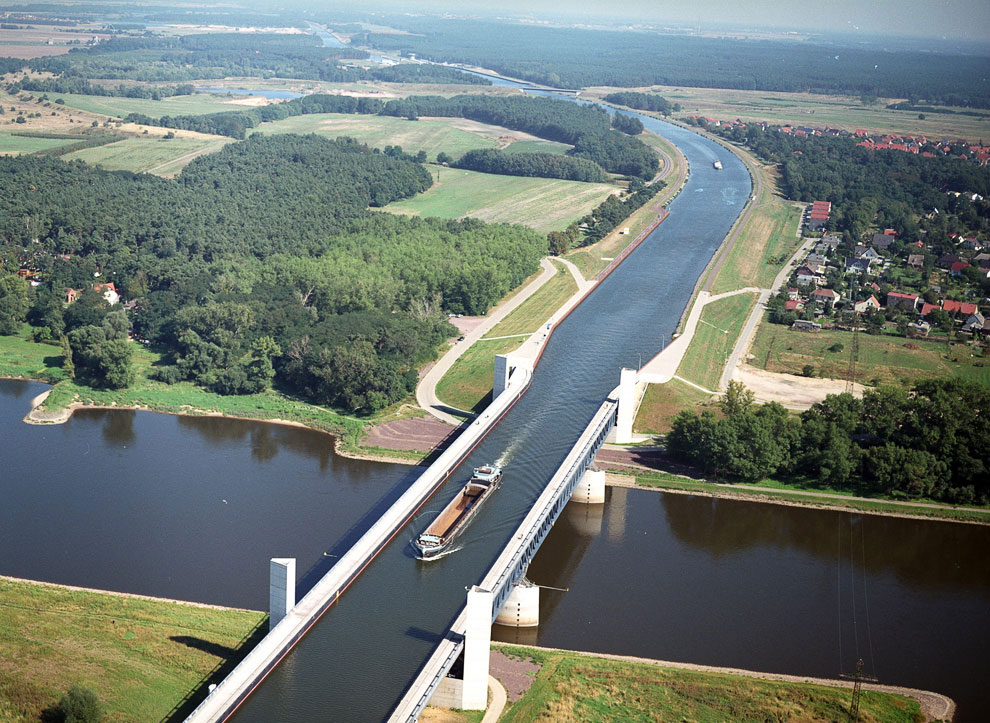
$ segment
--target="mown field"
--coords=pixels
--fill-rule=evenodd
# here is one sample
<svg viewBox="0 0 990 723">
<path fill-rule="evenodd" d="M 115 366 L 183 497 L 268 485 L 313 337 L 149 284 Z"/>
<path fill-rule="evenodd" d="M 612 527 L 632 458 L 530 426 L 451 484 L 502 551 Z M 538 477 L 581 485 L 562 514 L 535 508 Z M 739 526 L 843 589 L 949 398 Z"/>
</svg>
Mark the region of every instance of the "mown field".
<svg viewBox="0 0 990 723">
<path fill-rule="evenodd" d="M 50 101 L 63 100 L 65 106 L 97 114 L 121 118 L 133 112 L 143 114 L 153 118 L 169 115 L 201 114 L 237 110 L 244 107 L 243 103 L 238 103 L 227 97 L 208 94 L 195 94 L 191 96 L 177 96 L 160 100 L 97 96 L 77 94 L 56 93 L 32 93 L 36 98 L 46 94 Z"/>
<path fill-rule="evenodd" d="M 72 685 L 82 684 L 95 692 L 105 709 L 104 721 L 139 722 L 163 720 L 221 664 L 228 670 L 261 638 L 251 633 L 267 619 L 262 612 L 209 608 L 0 579 L 0 720 L 16 722 L 51 720 L 47 712 Z"/>
<path fill-rule="evenodd" d="M 488 403 L 492 387 L 494 356 L 516 350 L 525 340 L 527 335 L 536 331 L 571 296 L 577 291 L 577 285 L 569 272 L 557 263 L 558 273 L 459 357 L 437 385 L 437 397 L 447 404 L 466 411 L 482 409 Z"/>
<path fill-rule="evenodd" d="M 570 146 L 539 139 L 522 132 L 459 118 L 421 118 L 413 122 L 403 118 L 383 116 L 339 114 L 307 114 L 260 125 L 258 130 L 271 133 L 315 133 L 329 137 L 348 136 L 373 147 L 383 148 L 387 145 L 397 145 L 410 154 L 423 150 L 432 162 L 441 151 L 457 159 L 469 150 L 491 148 L 510 148 L 517 143 L 525 143 L 523 150 L 530 152 L 564 153 Z"/>
<path fill-rule="evenodd" d="M 498 646 L 507 655 L 530 660 L 541 666 L 531 686 L 517 702 L 511 704 L 500 719 L 505 723 L 527 723 L 534 720 L 577 721 L 841 721 L 849 718 L 850 689 L 823 685 L 764 680 L 724 673 L 696 671 L 532 648 Z M 870 723 L 914 723 L 920 717 L 920 705 L 915 701 L 899 695 L 864 691 L 861 699 L 860 720 Z"/>
<path fill-rule="evenodd" d="M 675 378 L 664 384 L 649 384 L 634 421 L 634 428 L 637 433 L 658 435 L 669 433 L 673 419 L 683 409 L 693 409 L 713 398 L 707 394 Z"/>
<path fill-rule="evenodd" d="M 711 390 L 716 391 L 723 369 L 746 320 L 758 297 L 755 293 L 741 293 L 708 304 L 703 310 L 693 338 L 677 370 L 677 375 Z"/>
<path fill-rule="evenodd" d="M 922 378 L 957 376 L 990 384 L 990 358 L 966 344 L 958 343 L 949 346 L 944 342 L 860 333 L 856 381 L 865 384 L 888 383 L 909 385 Z M 767 371 L 800 374 L 805 365 L 813 365 L 817 376 L 847 380 L 853 339 L 852 331 L 828 330 L 812 333 L 796 331 L 764 320 L 756 333 L 751 351 L 750 365 Z M 841 351 L 829 351 L 837 345 L 841 345 Z"/>
<path fill-rule="evenodd" d="M 925 113 L 925 119 L 919 119 L 917 111 L 889 110 L 884 106 L 904 99 L 882 99 L 874 105 L 864 105 L 858 97 L 798 93 L 656 86 L 637 90 L 657 93 L 682 106 L 682 111 L 674 116 L 700 115 L 721 120 L 766 121 L 771 123 L 840 128 L 852 131 L 861 128 L 872 132 L 927 136 L 931 138 L 961 138 L 973 142 L 990 137 L 990 113 L 980 110 L 946 107 L 955 113 Z M 587 95 L 599 97 L 619 89 L 596 88 L 586 91 Z M 983 117 L 959 114 L 962 112 L 975 112 Z"/>
<path fill-rule="evenodd" d="M 204 136 L 190 137 L 178 136 L 169 140 L 158 136 L 137 136 L 102 146 L 75 151 L 64 156 L 65 160 L 80 160 L 107 170 L 125 170 L 135 172 L 146 172 L 167 177 L 175 176 L 186 165 L 198 156 L 218 151 L 233 139 Z"/>
<path fill-rule="evenodd" d="M 70 144 L 77 141 L 66 138 L 49 138 L 15 135 L 12 132 L 0 132 L 0 155 L 17 155 L 45 150 Z"/>
<path fill-rule="evenodd" d="M 754 207 L 753 212 L 740 233 L 736 243 L 730 252 L 712 285 L 711 293 L 716 294 L 750 286 L 769 289 L 783 263 L 768 263 L 771 258 L 788 259 L 800 244 L 802 239 L 797 235 L 802 211 L 793 204 L 771 197 L 769 193 L 765 193 L 768 199 Z"/>
<path fill-rule="evenodd" d="M 407 215 L 449 218 L 473 217 L 489 222 L 519 223 L 543 232 L 563 229 L 601 203 L 608 195 L 616 190 L 615 186 L 561 180 L 504 176 L 457 169 L 444 168 L 439 170 L 439 181 L 421 195 L 387 205 L 386 210 Z M 437 167 L 430 169 L 436 177 Z"/>
</svg>

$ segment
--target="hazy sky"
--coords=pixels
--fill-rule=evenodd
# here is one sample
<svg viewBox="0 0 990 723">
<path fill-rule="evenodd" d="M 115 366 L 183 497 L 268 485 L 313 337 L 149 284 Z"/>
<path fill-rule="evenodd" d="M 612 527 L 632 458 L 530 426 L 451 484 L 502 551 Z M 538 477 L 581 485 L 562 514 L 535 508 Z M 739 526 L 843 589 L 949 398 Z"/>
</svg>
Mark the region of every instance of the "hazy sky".
<svg viewBox="0 0 990 723">
<path fill-rule="evenodd" d="M 620 0 L 616 3 L 596 0 L 436 0 L 420 0 L 414 4 L 457 12 L 471 12 L 472 8 L 493 12 L 501 8 L 508 12 L 540 14 L 579 13 L 606 17 L 621 15 L 653 22 L 744 24 L 830 31 L 860 32 L 870 34 L 889 34 L 985 40 L 990 36 L 990 0 Z"/>
</svg>

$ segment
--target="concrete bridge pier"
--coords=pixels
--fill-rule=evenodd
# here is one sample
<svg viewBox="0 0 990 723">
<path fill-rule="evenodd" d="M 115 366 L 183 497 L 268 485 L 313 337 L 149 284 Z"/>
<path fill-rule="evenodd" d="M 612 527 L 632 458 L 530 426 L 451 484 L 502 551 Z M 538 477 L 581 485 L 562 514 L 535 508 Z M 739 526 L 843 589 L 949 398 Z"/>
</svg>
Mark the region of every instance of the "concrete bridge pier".
<svg viewBox="0 0 990 723">
<path fill-rule="evenodd" d="M 270 563 L 270 576 L 269 605 L 270 613 L 269 630 L 273 629 L 288 613 L 295 605 L 296 587 L 295 558 L 271 558 Z"/>
<path fill-rule="evenodd" d="M 636 388 L 638 372 L 633 369 L 622 368 L 620 375 L 620 383 L 618 389 L 618 405 L 616 423 L 614 430 L 614 442 L 618 444 L 630 444 L 633 440 L 633 426 L 636 408 Z"/>
<path fill-rule="evenodd" d="M 467 593 L 465 644 L 464 649 L 464 673 L 461 703 L 460 707 L 465 710 L 485 710 L 487 705 L 492 616 L 494 601 L 493 592 L 474 585 Z"/>
<path fill-rule="evenodd" d="M 518 628 L 530 628 L 539 626 L 539 592 L 540 588 L 529 580 L 523 577 L 521 581 L 514 586 L 495 622 L 500 625 Z"/>
<path fill-rule="evenodd" d="M 606 475 L 605 471 L 594 467 L 590 467 L 585 472 L 570 497 L 570 501 L 586 504 L 597 504 L 605 502 L 605 483 Z"/>
</svg>

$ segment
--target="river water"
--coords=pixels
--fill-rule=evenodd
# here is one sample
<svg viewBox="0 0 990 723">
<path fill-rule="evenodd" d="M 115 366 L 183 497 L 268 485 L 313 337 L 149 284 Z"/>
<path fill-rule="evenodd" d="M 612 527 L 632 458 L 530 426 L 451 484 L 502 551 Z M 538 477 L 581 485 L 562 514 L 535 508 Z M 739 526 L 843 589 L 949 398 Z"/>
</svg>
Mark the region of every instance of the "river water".
<svg viewBox="0 0 990 723">
<path fill-rule="evenodd" d="M 967 717 L 990 717 L 981 689 L 990 587 L 987 528 L 908 521 L 615 489 L 603 509 L 570 505 L 530 570 L 537 583 L 571 588 L 571 593 L 544 593 L 539 643 L 774 671 L 835 676 L 862 655 L 884 682 L 932 687 L 957 697 Z M 0 384 L 3 506 L 0 510 L 0 572 L 24 577 L 263 609 L 269 556 L 296 556 L 304 589 L 364 530 L 413 478 L 407 467 L 337 459 L 326 436 L 306 430 L 230 420 L 181 418 L 130 412 L 78 412 L 65 426 L 32 428 L 19 422 L 41 385 L 6 381 Z M 617 384 L 619 369 L 656 354 L 663 334 L 669 339 L 698 276 L 750 194 L 749 176 L 729 152 L 685 130 L 643 119 L 678 145 L 692 163 L 692 175 L 667 221 L 556 330 L 528 392 L 431 502 L 434 512 L 448 501 L 478 464 L 499 459 L 506 467 L 504 483 L 462 538 L 458 552 L 428 564 L 414 560 L 407 544 L 429 517 L 410 523 L 236 715 L 239 721 L 377 720 L 385 717 L 463 604 L 466 587 L 480 579 L 607 392 Z M 712 170 L 713 159 L 723 160 L 724 172 Z"/>
</svg>

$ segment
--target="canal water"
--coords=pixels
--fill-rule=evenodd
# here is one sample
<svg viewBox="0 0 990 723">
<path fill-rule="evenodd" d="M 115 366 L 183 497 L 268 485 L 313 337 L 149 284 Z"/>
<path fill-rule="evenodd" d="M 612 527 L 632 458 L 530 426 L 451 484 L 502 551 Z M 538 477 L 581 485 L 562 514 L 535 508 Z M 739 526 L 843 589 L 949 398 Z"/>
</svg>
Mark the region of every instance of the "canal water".
<svg viewBox="0 0 990 723">
<path fill-rule="evenodd" d="M 545 644 L 792 673 L 838 674 L 862 655 L 884 682 L 933 687 L 957 697 L 969 718 L 990 716 L 977 688 L 987 665 L 975 643 L 987 640 L 987 530 L 961 525 L 913 522 L 650 493 L 613 491 L 604 508 L 569 507 L 530 572 L 538 583 L 571 588 L 571 593 L 544 594 L 544 621 L 536 640 Z M 0 490 L 0 574 L 259 608 L 266 604 L 268 557 L 296 556 L 306 589 L 411 481 L 413 472 L 403 467 L 339 459 L 329 452 L 329 438 L 306 430 L 230 420 L 190 419 L 131 412 L 81 412 L 59 427 L 30 427 L 19 422 L 40 385 L 0 382 Z M 429 513 L 409 524 L 235 716 L 240 721 L 369 721 L 385 717 L 464 603 L 466 586 L 477 583 L 609 390 L 617 384 L 619 369 L 652 356 L 674 329 L 695 282 L 752 190 L 745 168 L 731 153 L 688 131 L 644 119 L 682 149 L 692 165 L 692 176 L 665 223 L 555 331 L 528 392 L 429 504 L 435 513 L 462 487 L 472 466 L 498 459 L 506 468 L 504 483 L 463 536 L 458 551 L 431 564 L 414 560 L 407 543 L 429 519 Z M 726 170 L 711 169 L 716 157 Z"/>
</svg>

